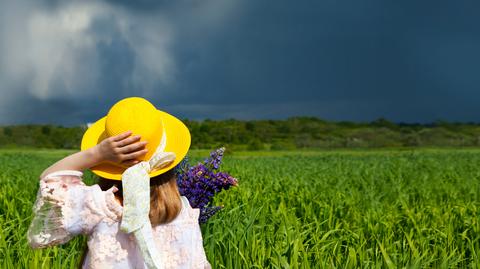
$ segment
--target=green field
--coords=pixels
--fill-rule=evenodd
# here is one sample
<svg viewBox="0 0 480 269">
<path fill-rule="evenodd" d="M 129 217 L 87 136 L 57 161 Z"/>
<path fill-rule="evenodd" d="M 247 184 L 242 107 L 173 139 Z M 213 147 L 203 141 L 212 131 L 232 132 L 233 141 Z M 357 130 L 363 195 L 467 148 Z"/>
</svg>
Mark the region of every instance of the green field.
<svg viewBox="0 0 480 269">
<path fill-rule="evenodd" d="M 461 268 L 480 268 L 480 150 L 472 149 L 395 150 L 358 151 L 235 153 L 225 157 L 223 168 L 239 179 L 239 187 L 220 194 L 215 202 L 226 207 L 202 227 L 205 250 L 213 268 Z M 63 151 L 5 150 L 0 153 L 0 264 L 5 268 L 76 268 L 85 239 L 79 237 L 62 246 L 34 251 L 27 246 L 26 234 L 32 215 L 31 209 L 38 187 L 38 176 L 44 168 L 69 152 Z M 191 153 L 193 161 L 209 152 L 195 151 Z M 85 181 L 93 183 L 93 176 L 87 172 Z"/>
</svg>

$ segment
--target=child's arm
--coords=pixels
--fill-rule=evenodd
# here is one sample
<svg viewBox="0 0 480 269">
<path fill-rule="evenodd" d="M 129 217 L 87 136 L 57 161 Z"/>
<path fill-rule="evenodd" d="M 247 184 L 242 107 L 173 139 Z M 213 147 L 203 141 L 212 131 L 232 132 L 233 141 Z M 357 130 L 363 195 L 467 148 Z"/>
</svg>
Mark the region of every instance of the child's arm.
<svg viewBox="0 0 480 269">
<path fill-rule="evenodd" d="M 105 205 L 109 200 L 114 199 L 115 188 L 104 191 L 97 185 L 88 186 L 83 183 L 81 178 L 83 170 L 105 161 L 113 162 L 127 166 L 137 163 L 137 159 L 147 152 L 144 148 L 147 142 L 139 142 L 140 137 L 131 135 L 130 131 L 104 140 L 92 148 L 72 154 L 58 161 L 45 170 L 40 177 L 40 183 L 36 201 L 33 207 L 34 216 L 27 232 L 28 242 L 32 248 L 41 248 L 64 243 L 79 234 L 91 234 L 96 225 L 105 218 L 114 219 L 118 213 Z M 61 170 L 71 170 L 61 172 Z"/>
<path fill-rule="evenodd" d="M 132 131 L 128 131 L 119 135 L 107 138 L 92 148 L 72 154 L 58 161 L 43 171 L 40 177 L 41 178 L 51 173 L 62 170 L 74 170 L 81 171 L 92 167 L 104 161 L 108 161 L 121 164 L 126 166 L 130 166 L 139 162 L 136 159 L 147 153 L 147 149 L 144 148 L 148 141 L 137 142 L 140 138 L 140 136 L 130 136 Z"/>
</svg>

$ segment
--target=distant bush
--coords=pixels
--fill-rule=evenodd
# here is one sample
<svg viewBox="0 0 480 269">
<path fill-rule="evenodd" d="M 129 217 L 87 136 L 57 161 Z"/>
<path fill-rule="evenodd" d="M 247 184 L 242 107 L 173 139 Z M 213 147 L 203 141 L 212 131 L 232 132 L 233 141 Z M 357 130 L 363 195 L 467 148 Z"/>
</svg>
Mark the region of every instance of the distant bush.
<svg viewBox="0 0 480 269">
<path fill-rule="evenodd" d="M 263 120 L 243 121 L 232 119 L 216 121 L 212 120 L 196 121 L 185 119 L 183 120 L 190 130 L 192 139 L 191 149 L 210 149 L 228 145 L 229 150 L 286 150 L 308 148 L 367 148 L 390 147 L 449 147 L 480 146 L 480 125 L 473 123 L 450 123 L 442 121 L 425 124 L 418 124 L 394 123 L 382 118 L 368 123 L 346 122 L 330 122 L 311 117 L 295 117 L 284 120 Z M 17 146 L 32 147 L 78 149 L 86 126 L 67 127 L 51 125 L 17 125 L 0 127 L 0 147 L 13 147 Z"/>
</svg>

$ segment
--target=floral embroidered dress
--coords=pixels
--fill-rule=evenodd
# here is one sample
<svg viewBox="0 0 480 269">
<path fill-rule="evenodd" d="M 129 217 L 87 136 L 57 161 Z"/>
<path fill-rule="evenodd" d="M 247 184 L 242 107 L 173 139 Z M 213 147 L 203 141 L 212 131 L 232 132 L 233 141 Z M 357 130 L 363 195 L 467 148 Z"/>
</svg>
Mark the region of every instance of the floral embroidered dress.
<svg viewBox="0 0 480 269">
<path fill-rule="evenodd" d="M 123 208 L 115 199 L 114 194 L 117 190 L 114 186 L 106 191 L 102 191 L 98 185 L 88 186 L 83 183 L 82 179 L 83 173 L 79 171 L 65 170 L 51 173 L 40 180 L 40 186 L 35 204 L 33 208 L 35 215 L 28 231 L 28 238 L 30 246 L 34 248 L 40 248 L 64 243 L 68 241 L 74 236 L 80 234 L 88 234 L 88 252 L 82 268 L 147 268 L 133 236 L 119 230 Z M 166 257 L 162 264 L 167 268 L 210 268 L 203 248 L 201 231 L 198 222 L 199 210 L 191 208 L 187 199 L 182 195 L 182 208 L 180 213 L 172 222 L 152 227 L 155 244 L 162 257 Z"/>
</svg>

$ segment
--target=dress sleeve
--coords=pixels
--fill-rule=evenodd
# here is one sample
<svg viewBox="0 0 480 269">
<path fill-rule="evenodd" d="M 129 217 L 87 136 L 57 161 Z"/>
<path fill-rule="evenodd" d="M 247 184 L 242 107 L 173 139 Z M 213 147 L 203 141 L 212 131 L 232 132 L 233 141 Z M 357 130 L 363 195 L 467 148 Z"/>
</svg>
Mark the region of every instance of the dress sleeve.
<svg viewBox="0 0 480 269">
<path fill-rule="evenodd" d="M 105 194 L 98 185 L 88 186 L 83 183 L 82 178 L 83 173 L 79 171 L 69 170 L 65 170 L 52 173 L 40 179 L 40 187 L 37 193 L 37 198 L 33 208 L 34 216 L 27 233 L 29 245 L 33 248 L 41 248 L 64 243 L 68 241 L 74 236 L 81 233 L 86 234 L 91 233 L 93 229 L 105 216 L 104 208 L 105 202 Z"/>
<path fill-rule="evenodd" d="M 172 222 L 165 224 L 161 224 L 155 227 L 154 233 L 157 248 L 163 258 L 162 263 L 165 269 L 210 269 L 211 267 L 206 257 L 203 245 L 203 241 L 198 219 L 199 215 L 199 209 L 191 207 L 186 197 L 181 196 L 183 206 L 181 212 Z"/>
<path fill-rule="evenodd" d="M 198 221 L 200 212 L 199 208 L 192 208 L 189 203 L 187 197 L 181 196 L 182 199 L 187 211 L 189 212 L 188 214 L 191 221 L 189 222 L 190 224 L 191 237 L 192 241 L 190 244 L 192 248 L 191 254 L 192 256 L 192 268 L 207 269 L 211 269 L 211 266 L 207 259 L 204 249 L 203 244 L 203 239 L 199 223 Z"/>
<path fill-rule="evenodd" d="M 198 268 L 205 269 L 211 269 L 211 266 L 206 257 L 206 256 L 203 245 L 203 240 L 200 227 L 198 223 L 198 221 L 193 227 L 193 240 L 194 252 L 192 253 L 194 257 L 194 261 Z"/>
</svg>

